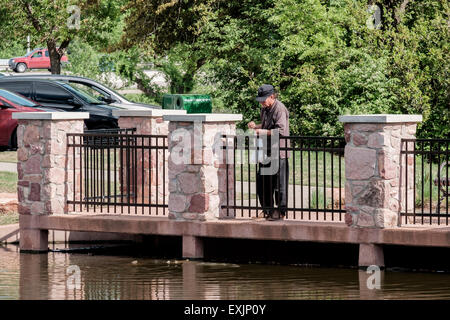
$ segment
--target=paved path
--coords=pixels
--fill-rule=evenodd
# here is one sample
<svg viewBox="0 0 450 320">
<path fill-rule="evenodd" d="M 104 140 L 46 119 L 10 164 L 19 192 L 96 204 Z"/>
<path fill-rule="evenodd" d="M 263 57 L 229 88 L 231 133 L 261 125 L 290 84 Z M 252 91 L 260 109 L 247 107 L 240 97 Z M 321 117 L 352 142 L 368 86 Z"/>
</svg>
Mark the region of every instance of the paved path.
<svg viewBox="0 0 450 320">
<path fill-rule="evenodd" d="M 0 171 L 6 172 L 10 172 L 17 173 L 17 163 L 0 162 Z"/>
</svg>

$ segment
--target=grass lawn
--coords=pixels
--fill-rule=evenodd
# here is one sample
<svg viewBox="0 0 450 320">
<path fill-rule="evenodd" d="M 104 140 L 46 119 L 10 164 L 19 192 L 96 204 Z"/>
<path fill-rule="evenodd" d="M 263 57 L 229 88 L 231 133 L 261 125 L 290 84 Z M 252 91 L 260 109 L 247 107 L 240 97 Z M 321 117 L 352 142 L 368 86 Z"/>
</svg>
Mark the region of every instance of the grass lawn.
<svg viewBox="0 0 450 320">
<path fill-rule="evenodd" d="M 318 186 L 335 187 L 339 187 L 339 171 L 341 178 L 341 187 L 345 186 L 345 164 L 344 158 L 338 155 L 325 152 L 292 151 L 289 160 L 289 184 Z M 236 180 L 251 181 L 256 182 L 256 166 L 252 160 L 252 155 L 249 156 L 247 151 L 243 151 L 243 158 L 239 154 L 239 151 L 236 152 Z M 250 174 L 248 164 L 250 161 Z M 256 159 L 256 154 L 253 158 Z"/>
<path fill-rule="evenodd" d="M 19 222 L 19 216 L 18 212 L 9 212 L 5 213 L 0 213 L 0 225 L 2 225 L 15 224 Z"/>
<path fill-rule="evenodd" d="M 4 172 L 0 172 L 0 193 L 16 193 L 17 191 L 17 183 L 18 177 L 17 173 Z"/>
<path fill-rule="evenodd" d="M 16 163 L 17 161 L 17 151 L 2 151 L 4 152 L 0 152 L 0 162 L 5 162 Z"/>
<path fill-rule="evenodd" d="M 153 98 L 149 97 L 144 94 L 138 93 L 125 93 L 127 94 L 122 94 L 125 98 L 131 101 L 139 103 L 143 103 L 148 104 L 161 106 L 161 101 L 158 101 Z"/>
<path fill-rule="evenodd" d="M 15 173 L 4 172 L 0 172 L 0 193 L 13 193 L 17 192 L 17 174 Z M 0 225 L 14 224 L 19 222 L 19 216 L 18 212 L 0 212 Z"/>
</svg>

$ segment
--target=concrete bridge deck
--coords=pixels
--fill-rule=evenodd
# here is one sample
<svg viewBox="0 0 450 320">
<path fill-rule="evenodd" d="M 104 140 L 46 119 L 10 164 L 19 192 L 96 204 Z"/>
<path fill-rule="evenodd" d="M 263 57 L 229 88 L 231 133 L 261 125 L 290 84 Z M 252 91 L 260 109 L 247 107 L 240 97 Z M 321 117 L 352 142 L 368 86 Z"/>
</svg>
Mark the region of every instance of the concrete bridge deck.
<svg viewBox="0 0 450 320">
<path fill-rule="evenodd" d="M 384 229 L 350 228 L 342 222 L 286 221 L 267 221 L 263 219 L 236 219 L 200 222 L 201 221 L 185 221 L 171 220 L 166 217 L 137 216 L 114 214 L 88 214 L 73 213 L 64 215 L 20 215 L 20 225 L 26 228 L 46 230 L 80 231 L 89 232 L 106 232 L 110 233 L 177 236 L 199 238 L 224 238 L 264 240 L 298 241 L 384 245 L 422 246 L 439 247 L 450 247 L 450 226 L 428 226 L 418 225 Z"/>
</svg>

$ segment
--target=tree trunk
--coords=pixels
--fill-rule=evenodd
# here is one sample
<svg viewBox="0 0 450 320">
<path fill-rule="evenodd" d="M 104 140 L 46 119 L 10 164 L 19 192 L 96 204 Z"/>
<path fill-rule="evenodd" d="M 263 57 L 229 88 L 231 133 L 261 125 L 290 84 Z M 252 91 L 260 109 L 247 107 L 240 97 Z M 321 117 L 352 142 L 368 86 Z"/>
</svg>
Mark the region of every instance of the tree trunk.
<svg viewBox="0 0 450 320">
<path fill-rule="evenodd" d="M 55 39 L 52 39 L 47 41 L 47 46 L 49 54 L 51 66 L 50 70 L 52 74 L 61 74 L 61 58 L 64 56 L 64 52 L 71 40 L 72 39 L 65 39 L 61 44 L 59 48 L 57 48 Z"/>
<path fill-rule="evenodd" d="M 58 50 L 56 46 L 56 41 L 54 40 L 48 40 L 47 42 L 47 46 L 49 54 L 51 67 L 51 70 L 50 70 L 52 74 L 60 74 L 61 72 L 61 65 L 60 61 L 62 56 Z"/>
</svg>

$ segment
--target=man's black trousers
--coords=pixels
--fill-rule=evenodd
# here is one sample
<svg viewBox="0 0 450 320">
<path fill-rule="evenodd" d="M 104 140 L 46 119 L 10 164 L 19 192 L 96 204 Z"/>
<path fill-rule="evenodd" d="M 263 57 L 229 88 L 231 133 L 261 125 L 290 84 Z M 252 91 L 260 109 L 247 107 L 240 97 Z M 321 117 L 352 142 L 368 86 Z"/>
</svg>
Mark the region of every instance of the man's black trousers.
<svg viewBox="0 0 450 320">
<path fill-rule="evenodd" d="M 259 164 L 257 174 L 257 192 L 260 203 L 266 216 L 271 214 L 275 208 L 274 207 L 274 196 L 275 198 L 275 202 L 281 214 L 285 216 L 287 207 L 288 193 L 289 167 L 288 158 L 280 158 L 279 167 L 275 174 L 271 175 L 262 175 L 261 172 L 262 167 L 266 167 L 266 171 L 271 171 L 267 169 L 272 164 Z"/>
</svg>

